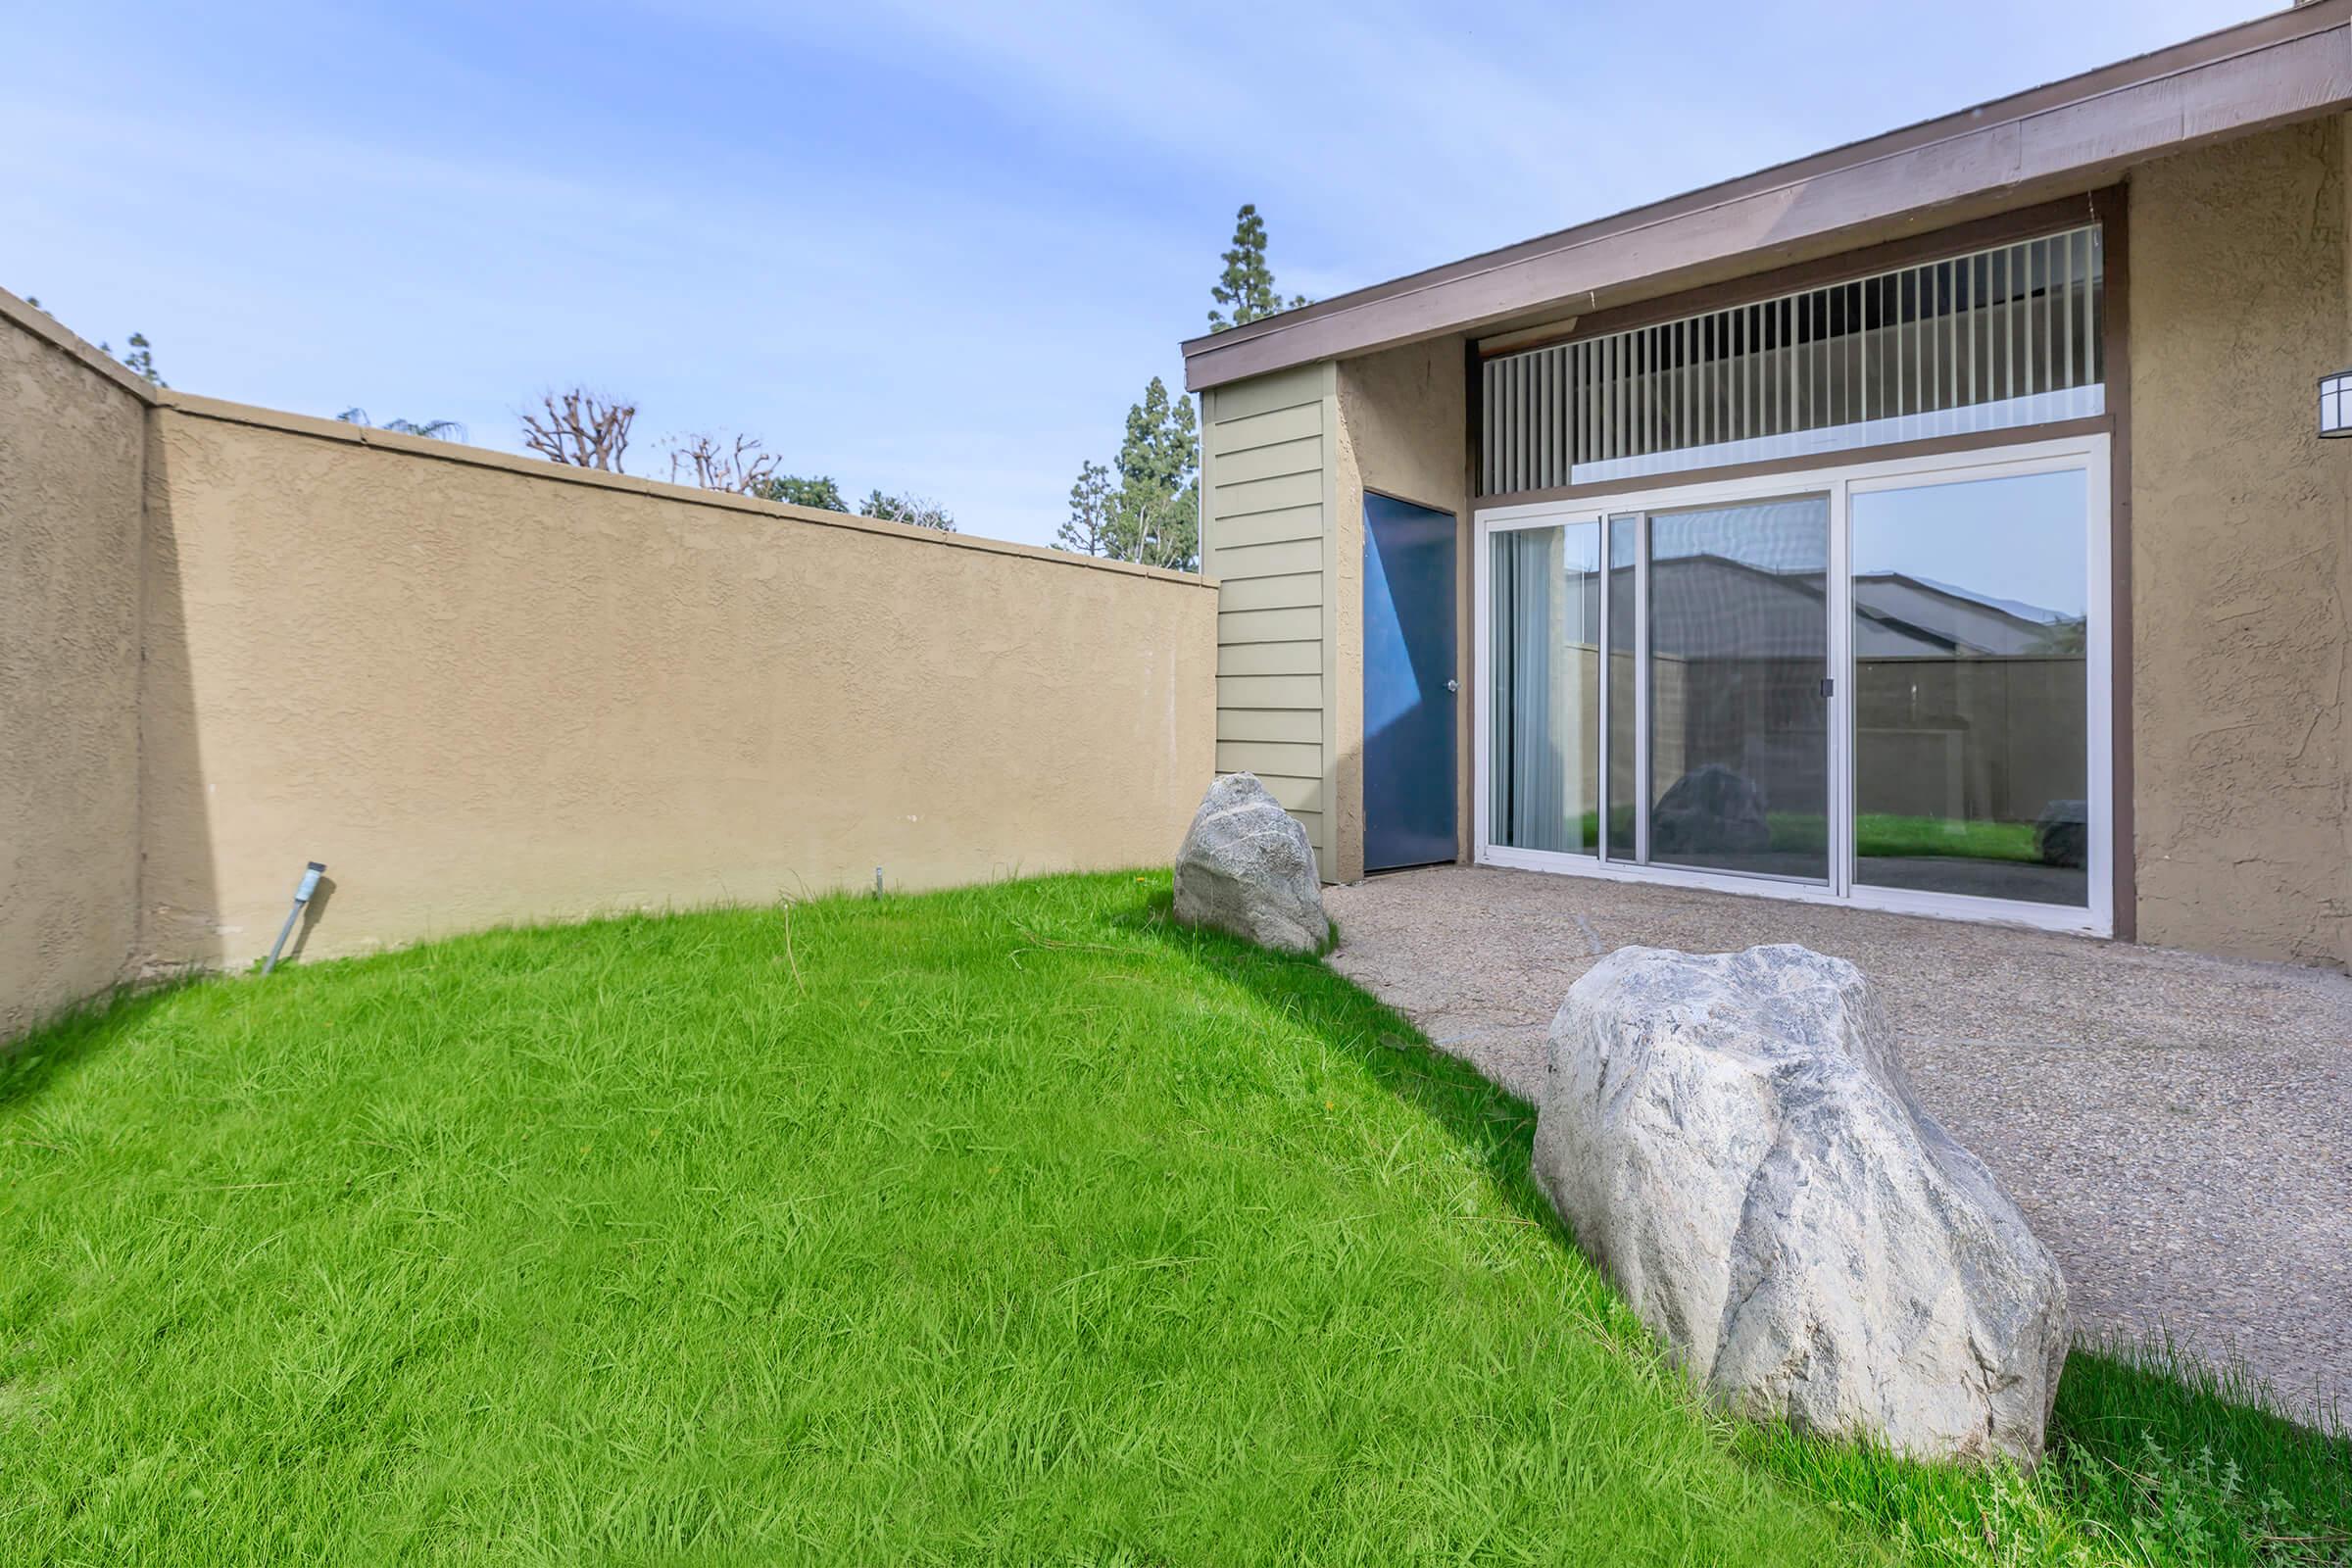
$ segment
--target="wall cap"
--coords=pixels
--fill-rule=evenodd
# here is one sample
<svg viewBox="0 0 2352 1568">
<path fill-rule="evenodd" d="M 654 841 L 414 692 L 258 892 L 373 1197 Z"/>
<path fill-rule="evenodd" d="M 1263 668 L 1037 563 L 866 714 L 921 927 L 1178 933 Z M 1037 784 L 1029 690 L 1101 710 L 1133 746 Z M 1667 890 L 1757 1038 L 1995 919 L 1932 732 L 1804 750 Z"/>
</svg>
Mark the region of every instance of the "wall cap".
<svg viewBox="0 0 2352 1568">
<path fill-rule="evenodd" d="M 50 315 L 10 292 L 0 288 L 0 318 L 9 320 L 152 407 L 159 402 L 166 392 L 138 376 L 110 355 L 69 329 Z"/>
<path fill-rule="evenodd" d="M 888 520 L 765 501 L 633 475 L 610 473 L 489 449 L 222 400 L 152 385 L 37 308 L 0 289 L 0 316 L 130 393 L 150 409 L 165 409 L 191 416 L 512 472 L 527 478 L 629 492 L 657 499 L 1047 563 L 1214 590 L 1218 578 L 1081 555 L 1062 550 L 918 527 Z"/>
</svg>

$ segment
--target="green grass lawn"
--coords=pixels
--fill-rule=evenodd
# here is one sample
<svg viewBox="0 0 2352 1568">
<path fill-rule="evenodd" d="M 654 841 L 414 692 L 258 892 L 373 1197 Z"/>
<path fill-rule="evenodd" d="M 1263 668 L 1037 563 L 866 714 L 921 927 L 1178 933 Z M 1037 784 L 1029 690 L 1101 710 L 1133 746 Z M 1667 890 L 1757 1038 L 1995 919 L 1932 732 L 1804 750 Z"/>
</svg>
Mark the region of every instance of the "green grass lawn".
<svg viewBox="0 0 2352 1568">
<path fill-rule="evenodd" d="M 1855 818 L 1855 849 L 1859 857 L 1955 858 L 2038 863 L 2034 824 L 1938 818 L 1880 813 L 1862 813 Z M 1827 821 L 1817 814 L 1775 812 L 1768 814 L 1769 848 L 1780 853 L 1826 854 Z M 1592 851 L 1598 840 L 1598 812 L 1589 810 L 1581 815 L 1581 847 Z M 1631 843 L 1633 832 L 1633 809 L 1622 808 L 1611 813 L 1617 843 Z"/>
<path fill-rule="evenodd" d="M 1700 1407 L 1564 1237 L 1525 1176 L 1532 1118 L 1329 970 L 1169 928 L 1164 875 L 1054 879 L 962 892 L 490 933 L 389 956 L 179 987 L 67 1022 L 24 1043 L 0 1080 L 0 1562 L 2323 1562 L 2346 1560 L 2348 1448 L 2124 1363 L 2078 1355 L 2061 1396 L 2056 1456 L 2033 1476 L 1936 1471 L 1731 1422 Z"/>
<path fill-rule="evenodd" d="M 1855 850 L 1858 857 L 1951 858 L 2038 863 L 2034 824 L 1979 820 L 1961 820 L 1882 813 L 1861 813 L 1855 818 Z M 1773 849 L 1820 853 L 1826 844 L 1826 824 L 1821 817 L 1775 812 L 1768 818 Z"/>
</svg>

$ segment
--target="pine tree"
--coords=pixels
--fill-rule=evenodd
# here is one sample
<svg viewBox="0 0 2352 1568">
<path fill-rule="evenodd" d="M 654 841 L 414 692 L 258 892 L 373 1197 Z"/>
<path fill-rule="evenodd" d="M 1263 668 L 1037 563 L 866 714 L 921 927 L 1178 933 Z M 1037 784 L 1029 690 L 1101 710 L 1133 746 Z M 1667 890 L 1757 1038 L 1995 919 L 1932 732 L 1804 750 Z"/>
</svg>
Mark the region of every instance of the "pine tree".
<svg viewBox="0 0 2352 1568">
<path fill-rule="evenodd" d="M 1121 560 L 1181 570 L 1196 569 L 1199 544 L 1198 425 L 1190 398 L 1171 398 L 1162 380 L 1155 375 L 1128 416 L 1125 438 L 1114 466 L 1119 484 L 1112 502 L 1107 554 Z"/>
<path fill-rule="evenodd" d="M 1252 204 L 1245 204 L 1239 209 L 1232 248 L 1222 254 L 1225 269 L 1210 293 L 1217 305 L 1231 309 L 1231 319 L 1215 308 L 1207 315 L 1212 331 L 1220 331 L 1310 303 L 1304 296 L 1294 296 L 1286 302 L 1279 296 L 1266 257 L 1267 238 L 1264 220 Z"/>
<path fill-rule="evenodd" d="M 1063 549 L 1092 556 L 1108 554 L 1111 542 L 1114 498 L 1109 483 L 1109 470 L 1104 466 L 1089 461 L 1082 464 L 1081 473 L 1069 492 L 1070 516 L 1058 528 L 1056 542 Z"/>
</svg>

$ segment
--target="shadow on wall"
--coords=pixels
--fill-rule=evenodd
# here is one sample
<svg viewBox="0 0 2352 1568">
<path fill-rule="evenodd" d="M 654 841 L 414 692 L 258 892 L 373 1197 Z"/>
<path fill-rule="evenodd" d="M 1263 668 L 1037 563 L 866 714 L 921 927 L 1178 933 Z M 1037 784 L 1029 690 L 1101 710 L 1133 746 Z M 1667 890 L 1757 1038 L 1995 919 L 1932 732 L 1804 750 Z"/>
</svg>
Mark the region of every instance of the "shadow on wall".
<svg viewBox="0 0 2352 1568">
<path fill-rule="evenodd" d="M 333 877 L 322 874 L 309 900 L 305 902 L 295 933 L 281 957 L 283 963 L 299 959 L 315 929 L 322 920 L 336 886 Z"/>
<path fill-rule="evenodd" d="M 215 869 L 210 807 L 197 733 L 194 669 L 178 540 L 172 511 L 172 454 L 152 411 L 148 419 L 143 551 L 145 585 L 141 709 L 141 851 L 138 947 L 125 978 L 137 984 L 220 966 L 225 954 Z"/>
</svg>

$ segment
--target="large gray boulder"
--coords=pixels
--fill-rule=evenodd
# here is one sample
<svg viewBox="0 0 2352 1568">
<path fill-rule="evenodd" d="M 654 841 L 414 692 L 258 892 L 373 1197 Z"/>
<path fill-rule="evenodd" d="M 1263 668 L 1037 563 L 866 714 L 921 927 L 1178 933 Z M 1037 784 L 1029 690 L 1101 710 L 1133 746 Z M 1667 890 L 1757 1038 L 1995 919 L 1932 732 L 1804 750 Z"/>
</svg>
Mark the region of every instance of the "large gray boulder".
<svg viewBox="0 0 2352 1568">
<path fill-rule="evenodd" d="M 1208 790 L 1178 854 L 1174 871 L 1174 910 L 1181 924 L 1218 928 L 1269 949 L 1292 953 L 1314 953 L 1324 944 L 1329 931 L 1313 851 L 1302 827 L 1288 814 L 1250 772 L 1239 772 L 1218 778 Z"/>
<path fill-rule="evenodd" d="M 2065 1287 L 2056 1264 L 1991 1173 L 1917 1104 L 1883 1010 L 1856 966 L 1789 945 L 1709 956 L 1626 947 L 1598 962 L 1573 987 L 1553 1023 L 1533 1156 L 1534 1174 L 1587 1251 L 1700 1387 L 1727 1406 L 1824 1436 L 1871 1438 L 1921 1458 L 2036 1461 L 2069 1341 Z"/>
</svg>

